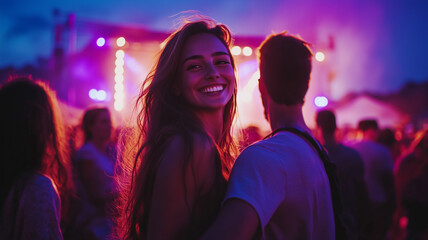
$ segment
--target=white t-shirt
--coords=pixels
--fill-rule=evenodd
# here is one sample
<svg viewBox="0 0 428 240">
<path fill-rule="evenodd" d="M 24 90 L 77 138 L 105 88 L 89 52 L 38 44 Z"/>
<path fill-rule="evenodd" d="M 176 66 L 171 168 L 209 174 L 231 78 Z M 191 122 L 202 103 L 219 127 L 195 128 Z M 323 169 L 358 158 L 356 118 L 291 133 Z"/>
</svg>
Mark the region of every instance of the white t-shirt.
<svg viewBox="0 0 428 240">
<path fill-rule="evenodd" d="M 335 239 L 335 231 L 334 216 L 330 190 L 329 181 L 322 162 L 314 148 L 302 138 L 290 132 L 280 132 L 269 139 L 258 142 L 245 149 L 238 158 L 234 166 L 229 180 L 229 184 L 225 199 L 236 198 L 246 201 L 253 207 L 259 216 L 262 232 L 262 239 Z"/>
</svg>

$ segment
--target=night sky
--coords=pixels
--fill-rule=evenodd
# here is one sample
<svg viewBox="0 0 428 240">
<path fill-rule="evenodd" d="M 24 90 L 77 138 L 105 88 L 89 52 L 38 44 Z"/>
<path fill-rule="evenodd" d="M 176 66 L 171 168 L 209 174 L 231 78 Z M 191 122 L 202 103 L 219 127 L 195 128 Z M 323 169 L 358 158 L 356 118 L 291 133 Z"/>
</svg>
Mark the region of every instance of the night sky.
<svg viewBox="0 0 428 240">
<path fill-rule="evenodd" d="M 0 67 L 12 66 L 19 67 L 36 62 L 37 57 L 49 57 L 52 51 L 54 20 L 52 12 L 55 7 L 65 14 L 75 13 L 77 23 L 87 21 L 105 22 L 117 24 L 131 24 L 156 30 L 169 31 L 174 29 L 174 15 L 184 10 L 196 10 L 229 26 L 235 35 L 252 35 L 265 36 L 271 33 L 286 30 L 293 34 L 297 34 L 313 44 L 314 50 L 319 49 L 328 44 L 329 39 L 334 39 L 334 51 L 329 54 L 329 68 L 334 71 L 336 77 L 332 85 L 333 97 L 338 98 L 349 92 L 367 91 L 385 93 L 396 91 L 408 81 L 422 82 L 428 80 L 428 1 L 422 0 L 329 0 L 308 0 L 296 1 L 286 0 L 250 1 L 244 0 L 232 1 L 228 0 L 206 1 L 176 1 L 142 0 L 138 1 L 80 0 L 67 1 L 25 0 L 8 1 L 0 0 Z M 87 44 L 80 42 L 79 47 Z"/>
</svg>

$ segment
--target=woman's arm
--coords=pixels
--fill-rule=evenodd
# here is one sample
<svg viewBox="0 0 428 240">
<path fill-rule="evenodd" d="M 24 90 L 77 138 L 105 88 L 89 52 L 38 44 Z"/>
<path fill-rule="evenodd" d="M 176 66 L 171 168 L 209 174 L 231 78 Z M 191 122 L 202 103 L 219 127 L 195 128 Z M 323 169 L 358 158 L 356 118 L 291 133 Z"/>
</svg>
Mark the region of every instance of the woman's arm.
<svg viewBox="0 0 428 240">
<path fill-rule="evenodd" d="M 153 194 L 149 216 L 147 238 L 150 239 L 185 239 L 191 219 L 192 209 L 199 192 L 206 186 L 214 183 L 215 170 L 214 153 L 212 148 L 208 141 L 199 139 L 194 139 L 193 148 L 190 159 L 186 159 L 185 146 L 184 140 L 179 137 L 175 137 L 167 148 L 162 158 L 155 180 Z"/>
</svg>

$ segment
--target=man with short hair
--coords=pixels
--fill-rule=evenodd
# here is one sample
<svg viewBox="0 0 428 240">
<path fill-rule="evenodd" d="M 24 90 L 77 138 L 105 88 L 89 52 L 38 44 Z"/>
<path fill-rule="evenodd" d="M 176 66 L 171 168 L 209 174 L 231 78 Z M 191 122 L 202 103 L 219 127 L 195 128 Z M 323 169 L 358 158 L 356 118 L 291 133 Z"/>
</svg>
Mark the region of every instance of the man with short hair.
<svg viewBox="0 0 428 240">
<path fill-rule="evenodd" d="M 229 180 L 228 188 L 221 212 L 215 222 L 202 239 L 250 239 L 254 238 L 271 239 L 335 239 L 335 221 L 329 177 L 326 173 L 325 164 L 321 158 L 321 148 L 313 139 L 309 129 L 303 120 L 302 107 L 310 79 L 312 54 L 306 42 L 298 38 L 284 33 L 267 37 L 260 47 L 260 75 L 259 86 L 266 117 L 274 131 L 265 139 L 250 146 L 243 151 L 236 161 Z"/>
</svg>

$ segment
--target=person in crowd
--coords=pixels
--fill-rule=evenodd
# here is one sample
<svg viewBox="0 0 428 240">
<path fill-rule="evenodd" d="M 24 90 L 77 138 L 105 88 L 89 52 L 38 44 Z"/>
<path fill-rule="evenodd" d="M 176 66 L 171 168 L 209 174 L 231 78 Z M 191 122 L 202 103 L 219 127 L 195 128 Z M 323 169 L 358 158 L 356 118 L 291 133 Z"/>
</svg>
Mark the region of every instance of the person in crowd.
<svg viewBox="0 0 428 240">
<path fill-rule="evenodd" d="M 225 199 L 218 217 L 215 222 L 206 233 L 202 239 L 335 239 L 335 204 L 339 202 L 337 188 L 331 188 L 328 174 L 332 169 L 325 152 L 312 136 L 303 118 L 302 107 L 309 83 L 311 68 L 312 53 L 306 42 L 296 37 L 283 33 L 269 36 L 260 46 L 260 73 L 259 86 L 266 117 L 274 131 L 263 140 L 251 145 L 240 154 L 232 170 Z"/>
<path fill-rule="evenodd" d="M 335 133 L 337 128 L 336 123 L 336 118 L 334 112 L 330 110 L 322 110 L 317 113 L 316 118 L 317 127 L 321 130 L 322 140 L 324 146 L 327 150 L 331 160 L 337 165 L 338 184 L 340 189 L 343 208 L 343 219 L 348 229 L 348 239 L 367 239 L 369 233 L 370 211 L 370 203 L 366 185 L 364 179 L 364 164 L 358 152 L 355 150 L 342 144 L 336 140 Z"/>
<path fill-rule="evenodd" d="M 403 217 L 407 217 L 408 221 L 407 228 L 407 239 L 427 239 L 428 235 L 428 201 L 428 196 L 426 193 L 428 166 L 428 130 L 424 129 L 415 134 L 415 138 L 410 145 L 409 152 L 399 163 L 398 169 L 395 175 L 395 180 L 396 184 L 398 205 L 395 217 L 395 222 L 399 223 Z"/>
<path fill-rule="evenodd" d="M 139 114 L 138 122 L 140 129 L 140 142 L 135 159 L 131 163 L 131 176 L 125 174 L 127 168 L 123 167 L 125 179 L 121 182 L 131 179 L 130 185 L 121 191 L 125 201 L 119 234 L 124 239 L 198 239 L 216 217 L 225 192 L 228 176 L 234 160 L 233 156 L 236 146 L 231 135 L 231 127 L 236 111 L 236 88 L 235 65 L 230 50 L 232 38 L 229 30 L 226 26 L 207 19 L 201 19 L 188 22 L 168 37 L 155 66 L 144 82 L 138 101 L 138 106 L 143 106 Z"/>
<path fill-rule="evenodd" d="M 70 239 L 107 239 L 112 233 L 113 228 L 114 206 L 114 202 L 117 198 L 118 194 L 118 189 L 113 177 L 115 168 L 116 158 L 112 150 L 114 147 L 111 140 L 112 134 L 112 123 L 109 109 L 104 107 L 89 108 L 85 112 L 81 124 L 84 135 L 84 144 L 75 154 L 73 158 L 73 170 L 74 180 L 76 187 L 77 199 L 74 199 L 74 214 L 67 236 L 70 234 Z"/>
<path fill-rule="evenodd" d="M 359 133 L 362 137 L 362 140 L 350 145 L 357 150 L 363 159 L 365 172 L 365 181 L 369 195 L 372 213 L 370 217 L 372 220 L 370 239 L 385 239 L 388 231 L 391 226 L 396 203 L 394 178 L 393 171 L 393 159 L 390 151 L 384 146 L 376 142 L 378 135 L 378 125 L 376 119 L 363 119 L 358 124 L 358 129 Z"/>
<path fill-rule="evenodd" d="M 239 138 L 239 150 L 241 151 L 253 143 L 258 141 L 262 139 L 263 138 L 260 134 L 260 130 L 258 126 L 254 125 L 250 125 L 243 129 Z"/>
<path fill-rule="evenodd" d="M 377 142 L 383 145 L 388 148 L 392 155 L 394 162 L 395 163 L 397 159 L 401 156 L 400 143 L 396 139 L 394 130 L 390 128 L 387 128 L 380 130 L 377 138 L 376 141 Z"/>
<path fill-rule="evenodd" d="M 65 146 L 66 140 L 55 95 L 46 84 L 40 81 L 35 81 L 28 77 L 15 77 L 0 87 L 0 178 L 0 239 L 16 239 L 27 240 L 63 239 L 60 223 L 61 217 L 61 198 L 68 195 L 73 189 L 69 178 L 70 169 Z"/>
</svg>

